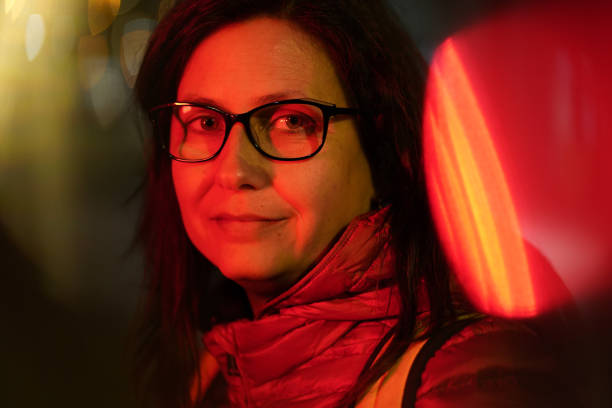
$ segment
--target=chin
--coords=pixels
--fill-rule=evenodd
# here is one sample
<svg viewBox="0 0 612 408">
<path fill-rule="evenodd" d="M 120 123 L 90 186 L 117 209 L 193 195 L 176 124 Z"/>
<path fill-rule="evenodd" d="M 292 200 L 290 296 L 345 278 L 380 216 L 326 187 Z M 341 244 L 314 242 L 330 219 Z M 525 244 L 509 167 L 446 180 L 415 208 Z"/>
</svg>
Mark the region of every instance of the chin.
<svg viewBox="0 0 612 408">
<path fill-rule="evenodd" d="M 294 271 L 300 271 L 295 267 L 290 269 L 280 268 L 280 265 L 275 265 L 277 268 L 253 268 L 245 269 L 245 267 L 233 269 L 228 267 L 224 268 L 220 268 L 221 273 L 227 278 L 235 282 L 245 290 L 250 299 L 257 298 L 269 300 L 281 294 L 288 289 L 300 278 L 301 274 L 295 274 Z"/>
<path fill-rule="evenodd" d="M 292 248 L 284 246 L 279 247 L 281 243 L 277 242 L 236 243 L 222 244 L 212 241 L 199 246 L 200 251 L 218 268 L 225 277 L 238 283 L 242 281 L 291 280 L 291 276 L 299 271 L 300 267 L 291 253 Z"/>
<path fill-rule="evenodd" d="M 284 280 L 284 278 L 287 274 L 277 265 L 261 264 L 257 265 L 253 260 L 241 261 L 239 265 L 232 263 L 221 263 L 216 265 L 225 277 L 238 283 L 242 282 L 257 281 L 273 281 Z"/>
</svg>

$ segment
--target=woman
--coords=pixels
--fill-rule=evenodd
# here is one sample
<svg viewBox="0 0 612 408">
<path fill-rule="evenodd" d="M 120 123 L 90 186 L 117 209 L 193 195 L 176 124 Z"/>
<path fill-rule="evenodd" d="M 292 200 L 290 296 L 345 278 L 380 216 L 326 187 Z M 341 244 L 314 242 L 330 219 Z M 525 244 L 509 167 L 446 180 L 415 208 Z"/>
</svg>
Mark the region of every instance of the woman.
<svg viewBox="0 0 612 408">
<path fill-rule="evenodd" d="M 136 86 L 138 101 L 154 122 L 158 144 L 151 156 L 142 232 L 147 258 L 148 288 L 138 375 L 151 397 L 148 406 L 221 405 L 216 398 L 227 399 L 232 406 L 299 407 L 365 406 L 366 400 L 377 406 L 390 406 L 371 398 L 378 390 L 401 397 L 405 377 L 400 386 L 382 387 L 380 380 L 419 343 L 464 312 L 457 294 L 451 295 L 448 268 L 437 241 L 427 203 L 421 160 L 420 120 L 425 64 L 394 16 L 383 2 L 351 0 L 333 1 L 266 0 L 252 1 L 186 0 L 178 3 L 161 21 L 149 43 Z M 465 407 L 503 394 L 524 402 L 525 391 L 504 378 L 521 371 L 537 350 L 529 340 L 534 334 L 514 324 L 484 319 L 460 331 L 428 363 L 418 395 L 419 407 L 452 402 L 458 389 L 465 389 Z M 476 377 L 465 374 L 486 372 L 493 387 L 475 391 L 470 386 Z M 526 345 L 517 361 L 509 362 L 508 347 L 519 339 Z M 505 368 L 497 374 L 489 371 L 499 363 Z M 473 362 L 479 352 L 487 361 Z M 452 356 L 454 373 L 447 367 Z M 468 381 L 458 388 L 457 379 Z"/>
</svg>

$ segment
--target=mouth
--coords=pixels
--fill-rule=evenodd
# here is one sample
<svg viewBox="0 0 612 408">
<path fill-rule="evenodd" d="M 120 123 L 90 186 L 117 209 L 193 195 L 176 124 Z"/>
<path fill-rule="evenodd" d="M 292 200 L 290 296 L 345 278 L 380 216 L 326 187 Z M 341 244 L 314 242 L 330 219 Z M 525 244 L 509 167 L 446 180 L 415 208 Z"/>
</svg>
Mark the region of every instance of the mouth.
<svg viewBox="0 0 612 408">
<path fill-rule="evenodd" d="M 226 237 L 235 240 L 248 240 L 259 239 L 280 227 L 284 224 L 287 218 L 280 218 L 269 217 L 251 214 L 247 214 L 233 215 L 223 214 L 211 218 L 214 227 Z"/>
<path fill-rule="evenodd" d="M 269 217 L 252 214 L 240 214 L 236 215 L 226 214 L 220 214 L 212 217 L 213 221 L 224 222 L 272 222 L 284 220 L 286 218 L 280 217 Z"/>
</svg>

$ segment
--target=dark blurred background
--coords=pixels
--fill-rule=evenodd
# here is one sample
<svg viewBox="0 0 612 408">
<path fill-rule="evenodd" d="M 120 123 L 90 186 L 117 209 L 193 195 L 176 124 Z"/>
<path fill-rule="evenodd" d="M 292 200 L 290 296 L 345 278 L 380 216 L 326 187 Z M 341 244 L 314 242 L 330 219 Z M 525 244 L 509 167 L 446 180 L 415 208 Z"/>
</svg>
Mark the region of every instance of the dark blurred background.
<svg viewBox="0 0 612 408">
<path fill-rule="evenodd" d="M 129 376 L 130 349 L 128 340 L 141 290 L 141 253 L 132 245 L 139 214 L 140 198 L 138 191 L 144 172 L 142 138 L 131 89 L 148 36 L 172 0 L 0 0 L 0 303 L 0 405 L 4 407 L 127 407 L 133 405 Z M 393 0 L 393 4 L 426 57 L 430 58 L 436 46 L 449 34 L 505 2 L 486 0 Z"/>
</svg>

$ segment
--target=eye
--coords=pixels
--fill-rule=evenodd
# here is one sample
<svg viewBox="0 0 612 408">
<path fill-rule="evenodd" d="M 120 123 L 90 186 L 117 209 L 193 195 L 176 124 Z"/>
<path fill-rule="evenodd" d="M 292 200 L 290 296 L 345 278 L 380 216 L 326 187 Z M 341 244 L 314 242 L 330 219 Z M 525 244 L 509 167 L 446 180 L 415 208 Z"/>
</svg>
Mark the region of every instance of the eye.
<svg viewBox="0 0 612 408">
<path fill-rule="evenodd" d="M 281 116 L 273 120 L 270 127 L 280 130 L 294 131 L 301 130 L 312 130 L 315 126 L 315 121 L 307 115 L 298 113 L 293 113 Z"/>
<path fill-rule="evenodd" d="M 223 130 L 225 126 L 224 119 L 222 115 L 214 110 L 205 107 L 189 105 L 181 106 L 175 112 L 180 122 L 192 133 L 209 133 L 214 132 L 216 133 Z"/>
<path fill-rule="evenodd" d="M 222 126 L 222 124 L 218 117 L 213 116 L 209 115 L 202 115 L 191 119 L 187 125 L 191 131 L 202 132 L 208 132 L 215 131 L 219 130 Z"/>
<path fill-rule="evenodd" d="M 198 117 L 199 125 L 203 130 L 215 130 L 219 127 L 219 123 L 218 118 L 217 118 L 210 116 L 203 116 L 199 118 Z"/>
</svg>

